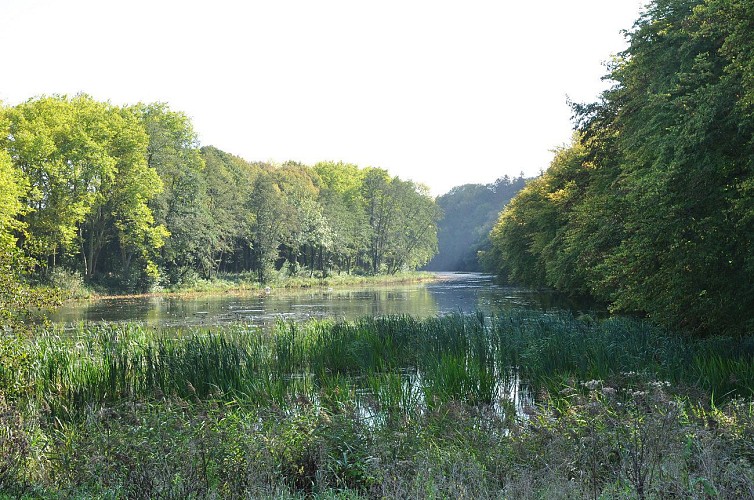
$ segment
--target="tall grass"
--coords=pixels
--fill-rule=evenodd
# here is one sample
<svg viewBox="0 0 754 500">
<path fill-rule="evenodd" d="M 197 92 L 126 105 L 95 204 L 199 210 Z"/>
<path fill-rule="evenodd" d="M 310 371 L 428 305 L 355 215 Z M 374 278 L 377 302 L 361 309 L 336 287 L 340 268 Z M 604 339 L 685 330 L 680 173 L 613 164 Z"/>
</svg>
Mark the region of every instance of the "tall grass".
<svg viewBox="0 0 754 500">
<path fill-rule="evenodd" d="M 459 314 L 422 320 L 401 316 L 345 322 L 280 323 L 269 333 L 244 325 L 178 331 L 149 329 L 135 324 L 80 326 L 73 331 L 49 330 L 32 338 L 0 337 L 0 491 L 31 497 L 282 497 L 309 498 L 345 492 L 352 497 L 549 497 L 646 496 L 740 498 L 754 494 L 751 437 L 754 433 L 754 406 L 733 396 L 750 396 L 754 385 L 754 337 L 698 339 L 678 336 L 632 318 L 613 318 L 598 323 L 580 321 L 567 314 L 511 311 L 491 317 Z M 542 404 L 531 405 L 533 393 Z"/>
<path fill-rule="evenodd" d="M 696 339 L 668 333 L 644 321 L 627 318 L 612 318 L 599 323 L 579 321 L 568 314 L 547 314 L 531 311 L 512 311 L 491 317 L 458 314 L 419 320 L 406 315 L 349 322 L 317 321 L 303 324 L 281 322 L 268 334 L 252 327 L 237 325 L 182 332 L 152 330 L 135 324 L 82 326 L 75 332 L 48 331 L 3 351 L 31 361 L 19 373 L 2 372 L 3 389 L 24 387 L 30 398 L 47 407 L 57 418 L 70 417 L 99 404 L 133 398 L 243 399 L 257 405 L 283 404 L 298 400 L 336 402 L 368 393 L 368 399 L 382 408 L 398 406 L 403 414 L 455 400 L 474 405 L 495 403 L 511 394 L 510 381 L 515 378 L 534 388 L 569 380 L 611 379 L 634 371 L 679 385 L 695 386 L 719 397 L 750 396 L 754 387 L 754 340 L 750 338 L 718 338 Z"/>
</svg>

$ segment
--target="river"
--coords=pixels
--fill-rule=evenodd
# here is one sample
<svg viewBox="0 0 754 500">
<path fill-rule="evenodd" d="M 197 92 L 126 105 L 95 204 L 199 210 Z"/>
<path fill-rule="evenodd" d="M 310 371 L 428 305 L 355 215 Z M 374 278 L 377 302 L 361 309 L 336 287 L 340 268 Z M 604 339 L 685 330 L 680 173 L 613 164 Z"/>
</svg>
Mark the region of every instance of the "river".
<svg viewBox="0 0 754 500">
<path fill-rule="evenodd" d="M 356 319 L 361 317 L 406 314 L 418 317 L 425 317 L 457 312 L 471 313 L 480 310 L 488 314 L 508 308 L 562 309 L 585 310 L 582 306 L 555 292 L 497 285 L 490 275 L 474 273 L 437 273 L 438 279 L 434 282 L 339 288 L 319 288 L 292 290 L 271 289 L 269 293 L 258 292 L 217 294 L 186 297 L 161 295 L 127 298 L 118 298 L 68 302 L 51 316 L 52 323 L 69 325 L 81 322 L 110 322 L 133 321 L 156 327 L 205 326 L 236 321 L 266 327 L 281 319 L 300 321 L 316 318 Z"/>
</svg>

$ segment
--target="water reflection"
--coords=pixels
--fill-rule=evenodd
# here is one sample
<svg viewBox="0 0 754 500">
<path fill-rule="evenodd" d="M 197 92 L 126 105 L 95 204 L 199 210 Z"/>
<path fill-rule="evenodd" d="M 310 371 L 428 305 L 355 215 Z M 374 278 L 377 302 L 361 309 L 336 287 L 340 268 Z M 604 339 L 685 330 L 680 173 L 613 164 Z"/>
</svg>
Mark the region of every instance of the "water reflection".
<svg viewBox="0 0 754 500">
<path fill-rule="evenodd" d="M 368 287 L 287 291 L 273 289 L 270 294 L 251 293 L 243 295 L 235 294 L 217 295 L 188 298 L 160 296 L 132 298 L 104 299 L 96 301 L 68 303 L 52 316 L 52 322 L 59 323 L 137 321 L 152 326 L 177 326 L 208 325 L 238 321 L 265 327 L 281 319 L 305 320 L 315 318 L 355 319 L 360 317 L 408 314 L 419 318 L 455 312 L 472 312 L 479 310 L 489 313 L 509 308 L 528 307 L 542 309 L 564 308 L 578 310 L 577 306 L 559 294 L 553 292 L 501 286 L 494 283 L 491 276 L 475 273 L 439 273 L 440 281 L 426 284 L 398 284 Z"/>
<path fill-rule="evenodd" d="M 442 279 L 438 282 L 426 285 L 437 301 L 439 311 L 444 313 L 452 311 L 473 312 L 478 309 L 487 312 L 496 312 L 507 309 L 516 308 L 531 308 L 543 310 L 569 310 L 579 313 L 588 313 L 600 314 L 604 313 L 604 308 L 595 303 L 573 298 L 553 290 L 524 288 L 497 284 L 491 275 L 476 273 L 439 273 Z"/>
</svg>

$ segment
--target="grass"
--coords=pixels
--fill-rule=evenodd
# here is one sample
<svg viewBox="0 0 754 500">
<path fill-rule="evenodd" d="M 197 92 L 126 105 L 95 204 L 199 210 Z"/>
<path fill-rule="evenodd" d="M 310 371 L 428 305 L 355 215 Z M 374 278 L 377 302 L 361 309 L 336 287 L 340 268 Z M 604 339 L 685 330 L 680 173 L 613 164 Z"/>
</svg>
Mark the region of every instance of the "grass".
<svg viewBox="0 0 754 500">
<path fill-rule="evenodd" d="M 79 326 L 75 333 L 47 330 L 30 339 L 4 337 L 0 346 L 0 491 L 37 496 L 137 496 L 423 497 L 662 496 L 723 497 L 754 493 L 753 338 L 714 337 L 701 339 L 680 336 L 635 319 L 614 317 L 600 322 L 578 320 L 567 314 L 518 310 L 494 316 L 460 314 L 424 319 L 401 316 L 345 322 L 280 323 L 269 334 L 243 324 L 187 331 L 149 329 L 133 324 Z"/>
<path fill-rule="evenodd" d="M 202 279 L 198 278 L 181 284 L 159 286 L 147 293 L 121 295 L 110 292 L 87 289 L 85 293 L 77 293 L 79 285 L 71 281 L 61 281 L 61 287 L 67 298 L 76 299 L 91 299 L 121 297 L 162 295 L 191 296 L 224 293 L 251 293 L 256 292 L 263 293 L 266 287 L 278 289 L 289 289 L 341 287 L 360 285 L 375 285 L 432 281 L 436 277 L 431 273 L 414 271 L 416 272 L 403 272 L 392 275 L 378 275 L 332 274 L 325 277 L 319 276 L 298 275 L 290 276 L 282 272 L 275 276 L 271 282 L 264 284 L 259 284 L 256 272 L 232 273 L 221 273 L 211 279 Z"/>
<path fill-rule="evenodd" d="M 51 331 L 37 335 L 34 341 L 12 346 L 13 356 L 35 360 L 32 367 L 12 384 L 35 388 L 33 396 L 55 409 L 73 414 L 95 401 L 117 402 L 125 398 L 153 398 L 157 395 L 205 399 L 219 392 L 230 398 L 257 396 L 261 405 L 282 397 L 293 399 L 301 395 L 294 392 L 269 397 L 264 388 L 295 379 L 325 384 L 336 376 L 343 376 L 359 389 L 367 386 L 367 377 L 388 374 L 413 374 L 426 403 L 460 401 L 470 404 L 492 404 L 505 387 L 512 369 L 533 392 L 571 380 L 612 380 L 633 372 L 680 386 L 697 387 L 719 400 L 751 396 L 754 385 L 754 342 L 749 338 L 723 338 L 691 339 L 664 332 L 647 322 L 614 317 L 600 323 L 583 323 L 569 316 L 518 311 L 488 318 L 478 315 L 454 315 L 420 320 L 405 316 L 361 320 L 352 322 L 314 321 L 304 324 L 280 322 L 269 335 L 249 326 L 237 325 L 182 333 L 152 330 L 134 324 L 81 326 L 77 333 Z M 0 380 L 10 380 L 14 374 L 0 370 Z M 298 388 L 297 384 L 285 382 L 285 387 Z"/>
</svg>

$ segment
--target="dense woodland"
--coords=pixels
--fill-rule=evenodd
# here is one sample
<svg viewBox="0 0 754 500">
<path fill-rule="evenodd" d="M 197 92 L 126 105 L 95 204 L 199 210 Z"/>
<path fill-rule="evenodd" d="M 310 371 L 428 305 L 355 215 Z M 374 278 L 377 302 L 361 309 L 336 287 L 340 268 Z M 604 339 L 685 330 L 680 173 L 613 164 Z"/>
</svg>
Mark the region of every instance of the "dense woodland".
<svg viewBox="0 0 754 500">
<path fill-rule="evenodd" d="M 512 281 L 588 295 L 611 304 L 614 310 L 643 312 L 666 326 L 699 333 L 739 333 L 753 330 L 754 295 L 754 3 L 742 0 L 657 0 L 651 3 L 628 35 L 630 46 L 611 64 L 607 78 L 615 83 L 595 103 L 573 106 L 579 128 L 571 146 L 561 150 L 543 176 L 528 184 L 506 209 L 492 232 L 493 250 L 486 255 L 487 265 Z"/>
<path fill-rule="evenodd" d="M 436 201 L 444 216 L 438 224 L 438 254 L 427 264 L 426 269 L 432 271 L 480 271 L 478 252 L 489 250 L 489 234 L 502 209 L 524 186 L 526 181 L 522 174 L 518 177 L 511 178 L 506 175 L 489 184 L 466 184 L 452 188 L 448 193 L 438 197 Z"/>
<path fill-rule="evenodd" d="M 252 163 L 212 147 L 200 148 L 189 118 L 160 103 L 120 107 L 82 95 L 37 97 L 14 107 L 0 107 L 0 242 L 4 267 L 24 271 L 41 282 L 72 276 L 108 290 L 139 291 L 158 285 L 178 285 L 226 272 L 249 273 L 263 284 L 280 275 L 326 275 L 330 273 L 380 274 L 415 268 L 426 263 L 437 251 L 436 224 L 441 213 L 424 186 L 389 175 L 385 170 L 338 163 L 321 163 L 310 167 L 291 162 L 280 165 Z"/>
</svg>

